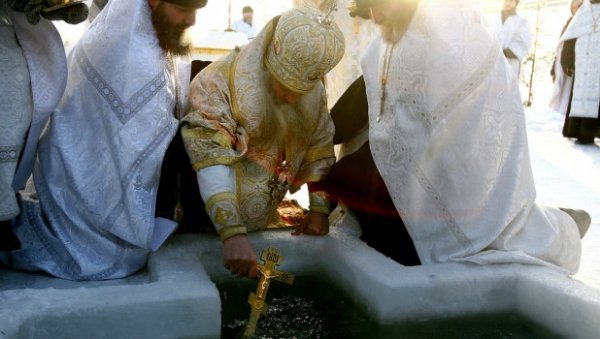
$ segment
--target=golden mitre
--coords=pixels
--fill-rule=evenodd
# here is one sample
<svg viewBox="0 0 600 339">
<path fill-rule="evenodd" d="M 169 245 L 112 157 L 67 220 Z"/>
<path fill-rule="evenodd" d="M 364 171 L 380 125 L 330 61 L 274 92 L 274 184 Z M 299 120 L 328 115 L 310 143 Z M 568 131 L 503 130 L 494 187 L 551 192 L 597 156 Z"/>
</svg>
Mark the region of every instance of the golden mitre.
<svg viewBox="0 0 600 339">
<path fill-rule="evenodd" d="M 312 90 L 317 82 L 340 61 L 344 53 L 345 45 L 343 33 L 331 18 L 332 8 L 327 14 L 313 7 L 306 6 L 299 8 L 294 8 L 283 13 L 278 22 L 270 44 L 267 49 L 265 60 L 265 65 L 272 75 L 285 87 L 297 93 L 304 94 Z"/>
</svg>

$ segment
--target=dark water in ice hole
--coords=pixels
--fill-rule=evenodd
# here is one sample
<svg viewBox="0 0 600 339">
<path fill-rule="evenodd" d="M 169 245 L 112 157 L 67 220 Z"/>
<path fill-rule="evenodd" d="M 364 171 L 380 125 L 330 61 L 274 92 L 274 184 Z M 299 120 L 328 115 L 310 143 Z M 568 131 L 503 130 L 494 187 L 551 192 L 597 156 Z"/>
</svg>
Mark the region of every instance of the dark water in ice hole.
<svg viewBox="0 0 600 339">
<path fill-rule="evenodd" d="M 381 325 L 371 320 L 366 312 L 349 297 L 346 293 L 324 278 L 315 276 L 302 276 L 296 277 L 292 287 L 275 281 L 271 282 L 267 296 L 269 307 L 267 317 L 260 317 L 255 338 L 329 338 L 333 339 L 366 338 L 370 339 L 425 338 L 463 339 L 468 338 L 495 339 L 527 339 L 562 338 L 516 313 L 506 313 L 457 317 L 446 319 L 438 319 L 423 321 L 413 321 L 392 325 Z M 248 279 L 232 279 L 217 283 L 223 305 L 221 334 L 222 338 L 240 338 L 244 330 L 249 315 L 250 307 L 247 301 L 249 293 L 255 291 L 256 282 Z"/>
</svg>

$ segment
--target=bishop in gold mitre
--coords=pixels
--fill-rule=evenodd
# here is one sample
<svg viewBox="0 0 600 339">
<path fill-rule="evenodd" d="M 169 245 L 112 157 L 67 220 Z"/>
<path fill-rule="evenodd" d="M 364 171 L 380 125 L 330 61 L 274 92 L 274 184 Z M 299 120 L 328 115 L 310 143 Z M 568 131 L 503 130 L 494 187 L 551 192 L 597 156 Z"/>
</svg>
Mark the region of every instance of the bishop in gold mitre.
<svg viewBox="0 0 600 339">
<path fill-rule="evenodd" d="M 328 172 L 335 160 L 332 142 L 334 127 L 327 108 L 326 95 L 322 79 L 342 58 L 345 46 L 343 34 L 330 17 L 331 11 L 321 11 L 315 5 L 287 10 L 280 16 L 273 18 L 251 42 L 210 65 L 197 75 L 190 85 L 189 110 L 183 120 L 182 134 L 187 153 L 197 174 L 201 195 L 208 213 L 223 242 L 224 264 L 234 274 L 253 277 L 257 276 L 256 255 L 246 236 L 247 232 L 263 228 L 278 221 L 277 206 L 287 191 L 295 192 L 304 184 L 319 182 Z M 320 235 L 327 233 L 329 226 L 327 218 L 329 211 L 327 200 L 320 192 L 310 192 L 310 212 L 294 233 Z"/>
</svg>

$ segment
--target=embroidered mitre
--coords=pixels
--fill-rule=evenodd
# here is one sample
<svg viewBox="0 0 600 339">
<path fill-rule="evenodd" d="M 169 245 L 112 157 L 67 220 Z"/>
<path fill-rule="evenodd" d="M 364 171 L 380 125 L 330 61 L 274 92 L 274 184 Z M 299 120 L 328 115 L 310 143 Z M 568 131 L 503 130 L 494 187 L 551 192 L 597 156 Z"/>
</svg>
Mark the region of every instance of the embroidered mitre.
<svg viewBox="0 0 600 339">
<path fill-rule="evenodd" d="M 304 94 L 312 90 L 317 82 L 340 61 L 344 53 L 345 44 L 343 34 L 336 24 L 330 20 L 326 14 L 313 7 L 306 7 L 292 9 L 281 15 L 271 42 L 267 49 L 265 61 L 265 66 L 276 79 L 287 88 L 297 93 Z"/>
</svg>

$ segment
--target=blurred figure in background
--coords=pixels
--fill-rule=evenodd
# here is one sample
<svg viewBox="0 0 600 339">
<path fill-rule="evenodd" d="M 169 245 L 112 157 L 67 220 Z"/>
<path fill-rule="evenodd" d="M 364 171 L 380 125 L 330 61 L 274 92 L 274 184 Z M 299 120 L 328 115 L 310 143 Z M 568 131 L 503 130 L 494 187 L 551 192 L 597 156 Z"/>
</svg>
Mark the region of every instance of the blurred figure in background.
<svg viewBox="0 0 600 339">
<path fill-rule="evenodd" d="M 233 23 L 233 30 L 247 34 L 248 39 L 253 39 L 257 35 L 258 31 L 257 27 L 253 21 L 253 8 L 249 6 L 245 6 L 242 11 L 242 15 L 243 15 L 242 19 L 238 20 Z"/>
<path fill-rule="evenodd" d="M 600 0 L 586 0 L 574 16 L 560 39 L 557 51 L 557 60 L 554 67 L 555 79 L 555 86 L 550 107 L 566 115 L 562 133 L 566 138 L 577 138 L 577 142 L 581 144 L 592 144 L 596 138 L 600 137 Z"/>
<path fill-rule="evenodd" d="M 567 20 L 564 25 L 562 29 L 559 38 L 563 35 L 569 25 L 575 14 L 579 10 L 584 0 L 572 0 L 570 4 L 570 10 L 571 16 Z M 555 82 L 556 80 L 556 73 L 555 68 L 557 65 L 557 57 L 555 57 L 550 73 L 551 73 L 552 81 Z M 568 88 L 567 92 L 571 92 L 570 91 L 572 85 L 572 77 L 567 77 L 571 80 L 568 84 Z M 554 84 L 559 85 L 561 92 L 565 83 L 561 82 L 560 84 Z M 557 52 L 557 56 L 561 53 L 559 52 L 561 51 Z M 564 115 L 564 110 L 558 110 L 563 112 Z M 551 106 L 552 108 L 552 103 Z"/>
<path fill-rule="evenodd" d="M 532 40 L 532 35 L 530 25 L 528 21 L 517 13 L 517 8 L 520 0 L 503 0 L 504 2 L 500 17 L 496 22 L 494 26 L 494 30 L 502 48 L 505 56 L 518 80 L 520 75 L 521 63 L 526 56 L 531 46 Z"/>
</svg>

